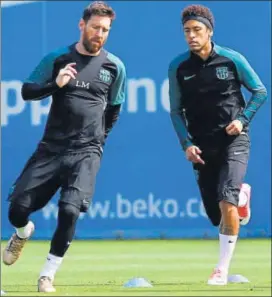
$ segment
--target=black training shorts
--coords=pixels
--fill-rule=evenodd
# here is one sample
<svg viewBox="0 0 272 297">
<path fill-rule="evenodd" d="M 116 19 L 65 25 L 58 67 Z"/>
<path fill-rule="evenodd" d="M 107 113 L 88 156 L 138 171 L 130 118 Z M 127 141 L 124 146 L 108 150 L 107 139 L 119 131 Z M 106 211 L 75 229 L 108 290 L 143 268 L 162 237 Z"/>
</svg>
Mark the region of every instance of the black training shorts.
<svg viewBox="0 0 272 297">
<path fill-rule="evenodd" d="M 79 208 L 81 212 L 86 212 L 88 208 L 94 191 L 96 176 L 99 169 L 101 156 L 98 152 L 73 152 L 58 154 L 54 153 L 42 148 L 38 148 L 28 161 L 25 167 L 13 186 L 8 199 L 13 203 L 17 203 L 35 211 L 45 206 L 60 187 L 61 189 L 59 202 L 63 202 L 71 204 Z"/>
<path fill-rule="evenodd" d="M 213 147 L 199 147 L 202 151 L 201 157 L 205 161 L 205 165 L 197 164 L 193 165 L 197 178 L 199 188 L 207 215 L 214 225 L 219 225 L 221 218 L 221 213 L 219 207 L 219 202 L 223 200 L 232 204 L 238 206 L 240 189 L 246 173 L 249 156 L 250 146 L 250 142 L 248 134 L 241 134 L 237 136 L 229 136 L 229 141 L 224 145 L 219 144 L 217 148 Z"/>
</svg>

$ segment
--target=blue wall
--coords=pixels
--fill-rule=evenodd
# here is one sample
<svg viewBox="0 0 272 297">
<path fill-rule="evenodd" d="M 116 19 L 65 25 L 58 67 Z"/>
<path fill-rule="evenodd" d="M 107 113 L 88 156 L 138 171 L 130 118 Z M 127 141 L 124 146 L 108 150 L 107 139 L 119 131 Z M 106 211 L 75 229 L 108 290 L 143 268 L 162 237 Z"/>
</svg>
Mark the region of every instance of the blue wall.
<svg viewBox="0 0 272 297">
<path fill-rule="evenodd" d="M 216 236 L 217 229 L 213 228 L 205 216 L 191 166 L 185 159 L 172 126 L 169 115 L 167 73 L 169 61 L 175 56 L 186 49 L 180 25 L 180 12 L 184 6 L 194 2 L 139 2 L 129 1 L 119 2 L 111 1 L 112 5 L 117 13 L 117 19 L 113 26 L 106 48 L 121 58 L 126 64 L 128 76 L 128 95 L 120 120 L 109 137 L 100 171 L 98 175 L 93 206 L 88 214 L 80 218 L 76 234 L 77 238 L 110 238 L 118 236 L 131 237 L 191 237 Z M 1 98 L 2 154 L 2 239 L 10 236 L 12 228 L 7 219 L 7 196 L 9 188 L 21 170 L 42 135 L 50 101 L 26 103 L 21 100 L 20 87 L 22 82 L 45 54 L 58 47 L 70 44 L 79 38 L 78 21 L 84 8 L 89 2 L 81 1 L 49 2 L 6 7 L 2 8 L 2 75 Z M 208 2 L 202 2 L 213 10 L 216 20 L 215 43 L 235 49 L 245 55 L 271 93 L 271 23 L 269 2 Z M 267 236 L 271 234 L 271 167 L 271 105 L 269 96 L 268 102 L 261 109 L 253 121 L 251 130 L 252 148 L 248 172 L 246 179 L 253 187 L 252 209 L 253 213 L 251 222 L 241 230 L 241 236 Z M 35 238 L 50 238 L 56 224 L 57 195 L 43 210 L 33 215 L 36 226 Z"/>
</svg>

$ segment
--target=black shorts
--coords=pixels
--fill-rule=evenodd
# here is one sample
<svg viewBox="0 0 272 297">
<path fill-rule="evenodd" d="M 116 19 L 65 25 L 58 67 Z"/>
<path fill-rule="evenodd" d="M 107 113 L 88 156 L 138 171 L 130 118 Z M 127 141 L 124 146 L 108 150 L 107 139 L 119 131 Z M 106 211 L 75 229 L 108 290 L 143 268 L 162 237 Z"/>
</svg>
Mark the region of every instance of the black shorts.
<svg viewBox="0 0 272 297">
<path fill-rule="evenodd" d="M 241 185 L 242 184 L 246 173 L 249 156 L 250 146 L 250 142 L 248 134 L 241 134 L 237 136 L 229 136 L 229 141 L 224 145 L 218 145 L 218 148 L 206 148 L 199 147 L 202 151 L 201 157 L 205 161 L 205 165 L 197 164 L 193 165 L 197 178 L 199 188 L 207 215 L 214 225 L 218 226 L 221 219 L 221 214 L 219 206 L 219 202 L 223 200 L 237 206 L 239 201 L 239 196 Z"/>
<path fill-rule="evenodd" d="M 99 169 L 101 156 L 96 152 L 72 152 L 64 154 L 57 154 L 41 148 L 38 148 L 28 161 L 23 170 L 13 186 L 9 195 L 9 202 L 14 202 L 31 209 L 34 211 L 40 209 L 46 205 L 55 194 L 60 187 L 61 189 L 59 202 L 63 202 L 71 204 L 79 208 L 82 213 L 88 210 L 95 186 L 96 175 Z"/>
</svg>

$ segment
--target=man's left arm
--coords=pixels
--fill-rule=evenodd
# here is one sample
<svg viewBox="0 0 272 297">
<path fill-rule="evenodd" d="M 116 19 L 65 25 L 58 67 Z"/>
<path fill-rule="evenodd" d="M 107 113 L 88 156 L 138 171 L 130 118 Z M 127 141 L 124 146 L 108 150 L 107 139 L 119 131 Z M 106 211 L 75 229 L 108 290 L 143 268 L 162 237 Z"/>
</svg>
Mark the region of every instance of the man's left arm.
<svg viewBox="0 0 272 297">
<path fill-rule="evenodd" d="M 120 61 L 119 62 L 117 66 L 117 75 L 113 83 L 109 92 L 108 103 L 105 112 L 105 140 L 119 117 L 121 107 L 125 100 L 126 76 L 126 72 L 124 64 Z"/>
<path fill-rule="evenodd" d="M 258 110 L 263 104 L 267 99 L 267 91 L 265 87 L 256 73 L 250 65 L 248 61 L 241 55 L 239 55 L 239 59 L 236 62 L 239 77 L 241 84 L 245 86 L 252 94 L 250 98 L 242 112 L 238 115 L 237 119 L 244 125 L 242 126 L 248 125 Z"/>
</svg>

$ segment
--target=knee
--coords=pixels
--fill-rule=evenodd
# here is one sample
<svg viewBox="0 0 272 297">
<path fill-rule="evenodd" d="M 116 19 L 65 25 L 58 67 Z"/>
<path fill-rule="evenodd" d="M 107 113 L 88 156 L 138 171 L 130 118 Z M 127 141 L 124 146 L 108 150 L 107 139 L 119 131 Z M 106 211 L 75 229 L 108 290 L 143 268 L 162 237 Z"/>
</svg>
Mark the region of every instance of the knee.
<svg viewBox="0 0 272 297">
<path fill-rule="evenodd" d="M 28 222 L 28 218 L 31 213 L 31 210 L 28 208 L 23 206 L 16 203 L 11 203 L 9 207 L 8 214 L 8 218 L 10 222 L 14 227 L 19 228 L 24 227 Z"/>
<path fill-rule="evenodd" d="M 237 206 L 232 203 L 228 201 L 223 200 L 219 202 L 219 206 L 222 214 L 225 213 L 227 213 L 232 212 L 237 210 Z"/>
<path fill-rule="evenodd" d="M 71 204 L 67 203 L 60 203 L 59 208 L 59 212 L 58 217 L 59 215 L 59 220 L 64 221 L 66 222 L 64 223 L 73 223 L 78 219 L 80 212 L 80 210 L 75 206 Z"/>
<path fill-rule="evenodd" d="M 233 221 L 233 219 L 238 219 L 238 211 L 237 206 L 227 201 L 220 201 L 220 203 L 219 204 L 222 215 L 223 221 L 225 223 Z"/>
</svg>

